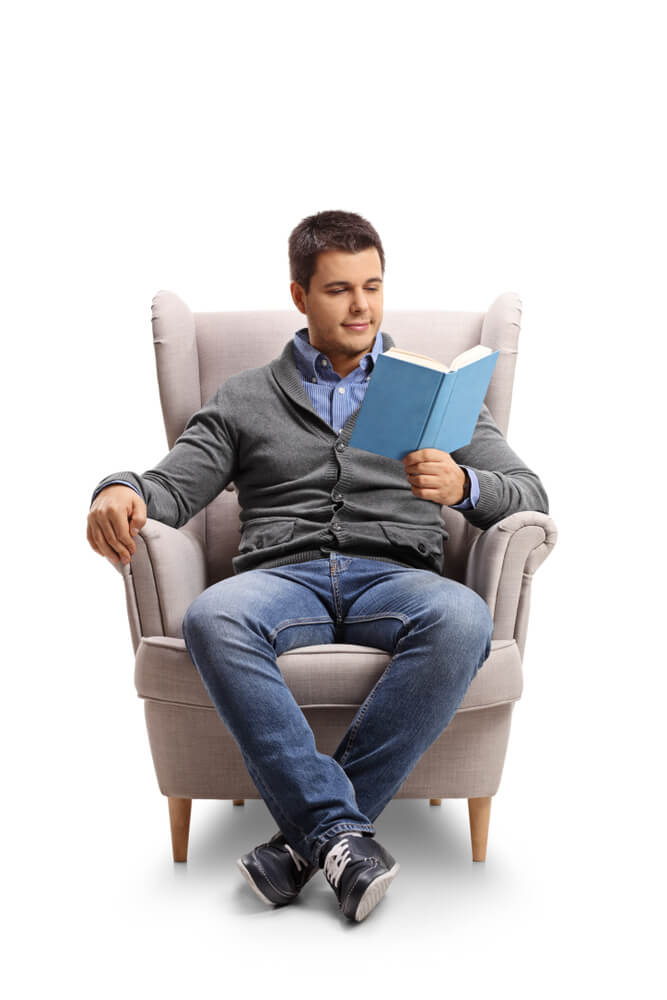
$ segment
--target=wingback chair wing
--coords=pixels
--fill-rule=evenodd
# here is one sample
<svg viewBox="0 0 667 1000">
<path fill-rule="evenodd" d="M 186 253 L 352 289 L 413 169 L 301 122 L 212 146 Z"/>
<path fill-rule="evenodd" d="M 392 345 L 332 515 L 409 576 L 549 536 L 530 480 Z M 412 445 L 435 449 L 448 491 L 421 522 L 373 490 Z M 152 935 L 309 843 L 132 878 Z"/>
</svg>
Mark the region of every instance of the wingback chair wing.
<svg viewBox="0 0 667 1000">
<path fill-rule="evenodd" d="M 136 539 L 137 550 L 128 565 L 115 565 L 123 577 L 135 662 L 135 687 L 144 704 L 149 741 L 159 788 L 168 799 L 174 861 L 186 861 L 192 798 L 231 799 L 235 805 L 260 796 L 248 773 L 238 747 L 217 714 L 183 641 L 182 622 L 186 609 L 205 588 L 233 573 L 232 562 L 240 541 L 239 505 L 233 483 L 179 530 L 149 518 Z M 550 515 L 534 511 L 519 511 L 483 531 L 468 523 L 462 513 L 446 507 L 442 511 L 447 527 L 444 574 L 471 587 L 487 602 L 495 622 L 490 656 L 473 680 L 454 718 L 417 764 L 394 797 L 427 798 L 436 806 L 445 798 L 468 798 L 473 860 L 485 861 L 491 798 L 498 791 L 508 743 L 513 706 L 522 694 L 522 675 L 532 576 L 556 543 L 556 527 Z M 275 359 L 301 321 L 294 311 L 192 312 L 177 295 L 163 290 L 153 299 L 152 324 L 161 406 L 170 450 L 189 419 L 229 376 Z M 517 294 L 500 294 L 486 312 L 420 311 L 385 311 L 382 326 L 400 347 L 449 362 L 461 351 L 480 343 L 500 352 L 485 401 L 499 427 L 507 435 L 522 307 Z M 354 716 L 391 659 L 387 651 L 355 645 L 337 644 L 295 648 L 277 658 L 281 673 L 312 728 L 319 751 L 333 754 Z"/>
</svg>

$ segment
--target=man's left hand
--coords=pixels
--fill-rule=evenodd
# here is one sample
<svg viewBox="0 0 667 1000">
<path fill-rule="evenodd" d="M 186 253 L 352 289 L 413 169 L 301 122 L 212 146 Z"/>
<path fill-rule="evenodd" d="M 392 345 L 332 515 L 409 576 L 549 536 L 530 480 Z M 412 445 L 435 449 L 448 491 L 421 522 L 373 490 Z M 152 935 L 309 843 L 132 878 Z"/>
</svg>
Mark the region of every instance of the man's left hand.
<svg viewBox="0 0 667 1000">
<path fill-rule="evenodd" d="M 417 497 L 435 502 L 442 505 L 452 506 L 462 502 L 465 495 L 466 471 L 456 464 L 449 453 L 436 449 L 426 448 L 411 452 L 403 458 L 404 468 L 413 493 Z"/>
</svg>

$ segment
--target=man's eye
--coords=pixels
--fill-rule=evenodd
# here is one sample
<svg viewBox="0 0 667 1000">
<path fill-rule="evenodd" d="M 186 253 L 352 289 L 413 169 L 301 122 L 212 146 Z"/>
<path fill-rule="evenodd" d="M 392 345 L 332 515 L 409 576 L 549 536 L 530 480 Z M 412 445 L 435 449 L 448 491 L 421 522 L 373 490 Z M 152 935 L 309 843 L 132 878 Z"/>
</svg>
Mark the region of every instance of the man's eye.
<svg viewBox="0 0 667 1000">
<path fill-rule="evenodd" d="M 337 290 L 331 290 L 330 294 L 334 294 L 335 295 L 339 294 L 344 291 L 346 290 L 344 289 L 339 289 Z M 379 290 L 377 287 L 371 287 L 365 290 L 375 292 Z"/>
</svg>

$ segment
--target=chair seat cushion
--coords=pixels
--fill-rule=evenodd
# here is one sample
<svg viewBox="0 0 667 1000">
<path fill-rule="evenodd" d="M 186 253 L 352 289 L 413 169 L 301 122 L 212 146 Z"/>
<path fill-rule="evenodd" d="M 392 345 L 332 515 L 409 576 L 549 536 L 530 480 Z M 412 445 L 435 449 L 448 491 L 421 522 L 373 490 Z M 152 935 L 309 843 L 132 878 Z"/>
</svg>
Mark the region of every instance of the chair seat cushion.
<svg viewBox="0 0 667 1000">
<path fill-rule="evenodd" d="M 287 684 L 301 708 L 359 707 L 389 663 L 390 656 L 386 651 L 347 643 L 298 647 L 281 655 L 277 662 Z M 160 636 L 142 638 L 137 650 L 135 670 L 135 687 L 140 698 L 214 709 L 206 689 L 186 649 L 183 639 Z M 515 640 L 492 640 L 490 655 L 471 683 L 458 711 L 477 709 L 519 700 L 522 690 L 522 674 L 520 653 Z"/>
</svg>

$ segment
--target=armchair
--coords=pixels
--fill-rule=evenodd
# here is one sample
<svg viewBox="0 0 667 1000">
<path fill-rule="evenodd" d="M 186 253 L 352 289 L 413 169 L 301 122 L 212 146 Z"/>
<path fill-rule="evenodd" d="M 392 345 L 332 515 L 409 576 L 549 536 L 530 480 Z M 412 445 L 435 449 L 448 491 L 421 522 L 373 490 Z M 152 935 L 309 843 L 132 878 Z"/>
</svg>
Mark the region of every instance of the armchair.
<svg viewBox="0 0 667 1000">
<path fill-rule="evenodd" d="M 151 752 L 160 791 L 168 800 L 174 861 L 186 861 L 192 798 L 231 799 L 235 805 L 259 796 L 234 741 L 217 714 L 184 644 L 182 620 L 188 606 L 205 588 L 230 574 L 240 538 L 239 507 L 232 483 L 180 530 L 149 518 L 135 540 L 137 549 L 129 565 L 115 565 L 122 575 L 135 660 L 135 687 L 144 707 Z M 512 711 L 522 692 L 522 673 L 532 576 L 556 543 L 556 527 L 550 516 L 534 511 L 519 511 L 483 531 L 469 524 L 458 510 L 443 509 L 449 535 L 445 549 L 445 575 L 471 587 L 487 601 L 495 623 L 490 657 L 472 682 L 454 718 L 413 769 L 395 797 L 426 798 L 438 806 L 443 798 L 468 798 L 473 860 L 484 861 L 486 854 L 491 800 L 499 787 L 509 736 Z M 161 405 L 170 449 L 190 418 L 229 376 L 274 359 L 300 323 L 293 311 L 192 312 L 175 294 L 162 290 L 153 299 L 152 323 Z M 507 434 L 521 314 L 520 298 L 511 292 L 497 297 L 487 312 L 385 311 L 382 325 L 401 347 L 448 361 L 466 348 L 482 343 L 500 352 L 485 401 L 502 431 Z M 336 644 L 296 648 L 277 658 L 280 669 L 312 729 L 319 751 L 332 754 L 362 703 L 391 658 L 387 652 L 363 646 Z"/>
</svg>

